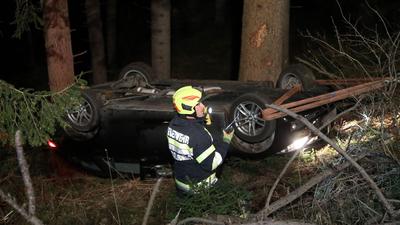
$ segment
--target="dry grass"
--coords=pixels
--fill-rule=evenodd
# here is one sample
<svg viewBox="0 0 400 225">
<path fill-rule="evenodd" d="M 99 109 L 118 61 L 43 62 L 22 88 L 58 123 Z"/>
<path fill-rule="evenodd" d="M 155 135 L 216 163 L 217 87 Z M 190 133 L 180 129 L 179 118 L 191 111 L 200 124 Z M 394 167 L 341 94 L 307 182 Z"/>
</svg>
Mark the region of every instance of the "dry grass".
<svg viewBox="0 0 400 225">
<path fill-rule="evenodd" d="M 36 161 L 35 157 L 40 157 L 37 155 L 31 155 L 30 160 L 30 167 L 34 171 L 32 177 L 37 200 L 38 210 L 38 214 L 45 224 L 54 224 L 61 225 L 80 224 L 84 225 L 91 224 L 140 224 L 155 181 L 152 180 L 142 181 L 135 179 L 128 180 L 115 178 L 113 187 L 109 179 L 99 178 L 80 172 L 75 169 L 75 173 L 69 177 L 62 177 L 57 174 L 50 168 L 39 168 L 31 163 Z M 12 172 L 1 178 L 1 186 L 9 193 L 21 200 L 25 199 L 23 185 L 18 172 Z M 1 224 L 27 224 L 22 218 L 7 205 L 1 202 L 0 205 L 0 212 Z M 162 195 L 167 196 L 173 190 L 173 184 L 169 181 L 164 181 L 161 191 Z M 159 224 L 160 217 L 154 216 L 151 224 Z M 2 168 L 6 164 L 2 161 Z M 47 157 L 40 156 L 43 160 Z M 13 159 L 10 159 L 8 162 L 11 163 Z"/>
</svg>

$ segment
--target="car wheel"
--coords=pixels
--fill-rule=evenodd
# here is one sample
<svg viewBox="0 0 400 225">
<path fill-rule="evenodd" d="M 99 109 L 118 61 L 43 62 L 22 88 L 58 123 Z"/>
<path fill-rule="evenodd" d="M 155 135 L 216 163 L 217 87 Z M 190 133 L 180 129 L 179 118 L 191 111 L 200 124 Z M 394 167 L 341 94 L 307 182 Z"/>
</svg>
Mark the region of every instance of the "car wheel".
<svg viewBox="0 0 400 225">
<path fill-rule="evenodd" d="M 101 105 L 101 101 L 99 96 L 97 93 L 89 91 L 83 91 L 82 94 L 82 102 L 78 105 L 67 111 L 67 121 L 71 128 L 79 132 L 87 132 L 95 130 L 98 127 L 100 118 L 99 113 L 99 106 Z"/>
<path fill-rule="evenodd" d="M 277 88 L 284 89 L 290 89 L 296 85 L 301 85 L 302 89 L 304 90 L 308 90 L 315 86 L 315 77 L 313 73 L 309 68 L 302 64 L 293 64 L 284 69 L 280 75 L 276 85 Z"/>
<path fill-rule="evenodd" d="M 150 84 L 151 81 L 157 80 L 157 76 L 153 71 L 151 67 L 145 63 L 141 62 L 134 62 L 127 65 L 120 71 L 119 76 L 119 83 L 125 87 L 144 87 Z"/>
<path fill-rule="evenodd" d="M 234 121 L 235 135 L 242 140 L 249 143 L 257 143 L 265 141 L 269 137 L 275 132 L 276 121 L 267 121 L 263 120 L 262 115 L 262 111 L 266 108 L 266 104 L 270 104 L 272 102 L 268 97 L 261 93 L 249 93 L 238 97 L 233 103 L 230 110 L 230 121 Z"/>
<path fill-rule="evenodd" d="M 93 130 L 85 132 L 75 130 L 74 128 L 70 127 L 66 127 L 64 130 L 67 135 L 74 140 L 79 141 L 83 141 L 91 139 L 98 133 L 98 129 L 96 128 Z"/>
</svg>

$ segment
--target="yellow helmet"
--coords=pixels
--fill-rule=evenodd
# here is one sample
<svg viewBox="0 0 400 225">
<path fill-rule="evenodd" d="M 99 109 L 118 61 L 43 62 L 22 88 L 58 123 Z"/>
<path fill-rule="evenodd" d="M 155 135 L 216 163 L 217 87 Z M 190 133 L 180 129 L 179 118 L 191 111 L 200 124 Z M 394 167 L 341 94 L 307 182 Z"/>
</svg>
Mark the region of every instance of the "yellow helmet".
<svg viewBox="0 0 400 225">
<path fill-rule="evenodd" d="M 188 115 L 195 113 L 195 109 L 194 108 L 200 101 L 202 96 L 202 92 L 196 89 L 191 86 L 184 86 L 177 90 L 173 96 L 173 104 L 175 108 L 175 109 L 179 114 Z"/>
</svg>

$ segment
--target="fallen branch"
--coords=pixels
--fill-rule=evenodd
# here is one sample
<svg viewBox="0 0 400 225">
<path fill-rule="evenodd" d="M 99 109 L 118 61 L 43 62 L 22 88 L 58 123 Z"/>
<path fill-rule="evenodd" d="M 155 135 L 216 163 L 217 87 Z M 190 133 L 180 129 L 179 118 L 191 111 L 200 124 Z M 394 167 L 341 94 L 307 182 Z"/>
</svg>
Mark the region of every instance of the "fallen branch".
<svg viewBox="0 0 400 225">
<path fill-rule="evenodd" d="M 30 215 L 23 207 L 19 206 L 15 199 L 11 197 L 12 196 L 5 194 L 0 188 L 0 198 L 4 200 L 6 202 L 12 207 L 25 219 L 30 223 L 34 225 L 43 225 L 42 221 L 39 219 L 34 215 Z"/>
<path fill-rule="evenodd" d="M 12 207 L 24 218 L 30 223 L 34 225 L 43 225 L 43 222 L 35 216 L 36 207 L 33 187 L 31 179 L 29 172 L 29 168 L 24 156 L 21 138 L 21 132 L 18 130 L 16 133 L 15 138 L 17 157 L 20 169 L 24 183 L 27 196 L 28 200 L 28 212 L 23 207 L 19 205 L 14 198 L 6 194 L 0 189 L 0 198 L 6 202 Z"/>
<path fill-rule="evenodd" d="M 333 79 L 337 79 L 337 76 L 335 74 L 328 72 L 325 70 L 323 70 L 319 68 L 312 63 L 308 61 L 298 57 L 295 57 L 296 60 L 302 63 L 315 70 L 319 73 L 326 75 L 330 78 Z"/>
<path fill-rule="evenodd" d="M 259 221 L 254 223 L 250 223 L 242 224 L 240 225 L 313 225 L 315 224 L 299 222 L 291 221 L 279 221 L 267 220 L 265 221 Z"/>
<path fill-rule="evenodd" d="M 208 219 L 195 217 L 189 217 L 191 218 L 186 218 L 179 222 L 178 223 L 177 225 L 181 225 L 192 222 L 196 222 L 205 224 L 218 225 L 223 225 L 226 223 L 221 222 Z"/>
<path fill-rule="evenodd" d="M 159 178 L 154 186 L 153 190 L 152 191 L 150 199 L 147 206 L 145 214 L 143 220 L 142 225 L 146 225 L 148 220 L 148 218 L 150 214 L 156 196 L 159 191 L 159 188 L 162 181 L 162 177 L 160 178 Z"/>
<path fill-rule="evenodd" d="M 315 224 L 292 221 L 276 221 L 270 218 L 266 218 L 265 220 L 261 220 L 256 222 L 244 223 L 233 223 L 233 225 L 281 225 L 313 225 Z M 183 220 L 178 223 L 177 225 L 181 225 L 192 222 L 204 224 L 217 225 L 232 224 L 228 222 L 226 223 L 222 222 L 203 218 L 194 217 L 190 217 Z"/>
<path fill-rule="evenodd" d="M 302 150 L 301 148 L 297 150 L 296 151 L 289 160 L 286 164 L 284 168 L 282 170 L 278 177 L 269 191 L 264 208 L 268 208 L 270 204 L 270 203 L 273 193 L 275 190 L 279 182 L 283 176 L 286 172 L 289 167 L 294 160 L 299 154 Z"/>
<path fill-rule="evenodd" d="M 275 190 L 279 182 L 282 178 L 291 164 L 297 156 L 298 156 L 302 149 L 298 149 L 292 156 L 285 166 L 282 170 L 278 177 L 269 191 L 264 208 L 266 208 L 269 206 L 273 193 Z M 347 109 L 334 117 L 325 122 L 319 129 L 320 130 L 324 129 L 327 126 L 340 117 L 341 117 L 345 114 L 357 108 L 361 100 L 361 98 L 355 105 L 348 109 Z"/>
<path fill-rule="evenodd" d="M 26 194 L 28 199 L 28 204 L 29 214 L 34 215 L 36 210 L 35 203 L 35 199 L 34 192 L 31 179 L 29 173 L 29 168 L 24 156 L 21 138 L 21 133 L 18 129 L 15 136 L 16 148 L 17 157 L 20 169 L 25 187 Z"/>
<path fill-rule="evenodd" d="M 346 159 L 357 169 L 364 179 L 368 182 L 370 187 L 374 190 L 380 201 L 389 214 L 393 217 L 396 217 L 399 211 L 395 211 L 393 206 L 385 197 L 380 189 L 377 185 L 367 173 L 364 168 L 359 165 L 355 160 L 333 141 L 320 131 L 312 124 L 306 119 L 300 115 L 294 113 L 289 110 L 282 108 L 273 104 L 266 104 L 266 106 L 274 109 L 284 113 L 298 120 L 308 127 L 311 131 L 317 135 L 329 144 L 340 154 Z"/>
<path fill-rule="evenodd" d="M 320 130 L 324 129 L 326 127 L 330 124 L 337 119 L 350 112 L 354 110 L 358 107 L 360 103 L 364 98 L 362 95 L 355 104 L 351 107 L 338 114 L 333 118 L 325 122 L 319 129 Z"/>
<path fill-rule="evenodd" d="M 267 216 L 274 212 L 290 203 L 302 195 L 310 189 L 317 184 L 321 182 L 330 176 L 334 175 L 338 172 L 343 170 L 350 166 L 352 164 L 349 162 L 347 162 L 340 165 L 333 169 L 333 168 L 328 169 L 315 176 L 308 181 L 303 185 L 292 192 L 285 197 L 281 198 L 270 205 L 264 208 L 259 212 L 257 214 L 264 216 Z M 359 156 L 354 160 L 358 161 L 366 156 L 366 154 L 362 154 L 364 155 Z"/>
</svg>

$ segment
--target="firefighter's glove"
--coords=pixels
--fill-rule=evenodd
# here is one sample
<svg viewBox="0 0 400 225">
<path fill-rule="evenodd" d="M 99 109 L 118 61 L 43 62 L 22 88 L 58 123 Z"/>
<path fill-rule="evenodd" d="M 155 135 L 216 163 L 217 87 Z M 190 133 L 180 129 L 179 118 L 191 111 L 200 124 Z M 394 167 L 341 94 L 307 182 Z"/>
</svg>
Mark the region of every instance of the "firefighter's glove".
<svg viewBox="0 0 400 225">
<path fill-rule="evenodd" d="M 227 131 L 223 130 L 223 141 L 229 144 L 230 143 L 232 139 L 234 134 L 234 130 L 232 129 L 231 131 Z"/>
</svg>

